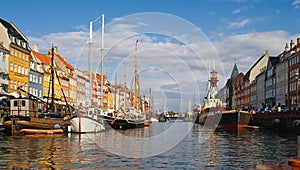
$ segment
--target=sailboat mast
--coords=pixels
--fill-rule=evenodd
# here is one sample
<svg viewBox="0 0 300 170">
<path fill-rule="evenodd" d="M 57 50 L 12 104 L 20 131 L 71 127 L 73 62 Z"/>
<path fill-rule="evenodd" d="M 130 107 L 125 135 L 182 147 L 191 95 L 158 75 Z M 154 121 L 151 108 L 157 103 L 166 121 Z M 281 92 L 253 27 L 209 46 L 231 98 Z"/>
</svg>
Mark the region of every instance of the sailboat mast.
<svg viewBox="0 0 300 170">
<path fill-rule="evenodd" d="M 114 95 L 114 110 L 116 110 L 117 96 L 117 75 L 115 75 L 115 82 Z"/>
<path fill-rule="evenodd" d="M 52 87 L 51 91 L 52 89 L 51 104 L 51 110 L 53 114 L 55 112 L 54 103 L 54 48 L 52 44 L 51 54 L 52 52 L 51 63 L 51 75 L 52 83 Z"/>
<path fill-rule="evenodd" d="M 152 114 L 154 114 L 154 94 L 152 90 L 151 95 L 151 101 L 152 105 L 151 106 Z"/>
<path fill-rule="evenodd" d="M 126 95 L 127 91 L 126 84 L 126 62 L 124 62 L 124 113 L 126 110 Z"/>
<path fill-rule="evenodd" d="M 139 102 L 138 100 L 139 94 L 138 85 L 139 87 L 138 80 L 139 82 L 138 77 L 138 67 L 137 69 L 138 65 L 137 56 L 137 51 L 138 39 L 136 39 L 135 48 L 134 63 L 134 98 L 133 105 L 134 103 L 134 108 L 139 109 Z"/>
<path fill-rule="evenodd" d="M 90 90 L 89 101 L 91 102 L 90 105 L 91 107 L 93 102 L 92 95 L 93 90 L 92 75 L 92 28 L 93 22 L 90 22 L 90 31 L 89 46 L 89 68 L 90 86 L 91 86 Z"/>
<path fill-rule="evenodd" d="M 104 81 L 103 83 L 104 79 L 103 71 L 104 69 L 103 57 L 104 47 L 104 14 L 102 14 L 102 27 L 101 40 L 102 38 L 101 42 L 102 40 L 101 47 L 101 89 L 100 87 L 101 91 L 101 100 L 100 105 L 103 106 L 103 91 Z"/>
</svg>

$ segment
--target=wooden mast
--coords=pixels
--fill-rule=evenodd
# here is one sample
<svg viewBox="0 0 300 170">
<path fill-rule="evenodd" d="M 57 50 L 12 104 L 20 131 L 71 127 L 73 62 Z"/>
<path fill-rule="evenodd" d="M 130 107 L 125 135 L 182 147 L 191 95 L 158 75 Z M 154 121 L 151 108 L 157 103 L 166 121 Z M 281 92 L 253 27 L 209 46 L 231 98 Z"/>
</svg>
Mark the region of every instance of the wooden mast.
<svg viewBox="0 0 300 170">
<path fill-rule="evenodd" d="M 135 107 L 138 111 L 139 109 L 139 100 L 138 102 L 139 94 L 139 84 L 138 69 L 137 51 L 138 39 L 136 39 L 135 48 L 134 63 L 134 94 L 133 103 L 134 109 Z"/>
<path fill-rule="evenodd" d="M 115 73 L 115 82 L 114 95 L 114 110 L 116 110 L 117 96 L 117 76 Z"/>
<path fill-rule="evenodd" d="M 51 104 L 51 110 L 53 114 L 55 112 L 54 101 L 54 80 L 55 82 L 54 77 L 54 48 L 52 44 L 51 54 L 52 52 L 51 63 L 51 74 L 52 84 L 51 91 L 52 89 Z"/>
</svg>

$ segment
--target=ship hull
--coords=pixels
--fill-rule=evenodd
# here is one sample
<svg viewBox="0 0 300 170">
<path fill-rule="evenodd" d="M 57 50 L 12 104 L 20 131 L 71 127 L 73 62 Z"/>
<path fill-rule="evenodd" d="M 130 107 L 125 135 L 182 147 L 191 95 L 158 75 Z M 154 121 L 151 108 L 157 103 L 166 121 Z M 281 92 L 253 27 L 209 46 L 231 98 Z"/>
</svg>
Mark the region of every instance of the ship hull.
<svg viewBox="0 0 300 170">
<path fill-rule="evenodd" d="M 110 123 L 110 126 L 115 129 L 128 129 L 139 128 L 143 128 L 144 126 L 144 120 L 139 120 L 123 119 L 116 119 Z"/>
<path fill-rule="evenodd" d="M 98 120 L 91 118 L 87 116 L 78 116 L 71 118 L 70 122 L 71 124 L 71 132 L 76 133 L 93 133 L 100 132 L 105 130 L 105 128 L 103 120 Z"/>
<path fill-rule="evenodd" d="M 213 112 L 203 113 L 199 118 L 199 123 L 205 125 L 212 127 L 223 128 L 242 128 L 249 125 L 251 115 L 250 113 L 245 111 L 240 111 L 230 110 L 228 111 L 217 112 Z"/>
<path fill-rule="evenodd" d="M 48 130 L 55 129 L 55 125 L 57 125 L 61 128 L 67 127 L 70 123 L 69 120 L 65 120 L 62 118 L 37 118 L 22 116 L 15 116 L 13 117 L 6 117 L 4 123 L 3 123 L 6 133 L 6 134 L 10 135 L 15 132 L 19 132 L 23 129 L 37 129 Z"/>
</svg>

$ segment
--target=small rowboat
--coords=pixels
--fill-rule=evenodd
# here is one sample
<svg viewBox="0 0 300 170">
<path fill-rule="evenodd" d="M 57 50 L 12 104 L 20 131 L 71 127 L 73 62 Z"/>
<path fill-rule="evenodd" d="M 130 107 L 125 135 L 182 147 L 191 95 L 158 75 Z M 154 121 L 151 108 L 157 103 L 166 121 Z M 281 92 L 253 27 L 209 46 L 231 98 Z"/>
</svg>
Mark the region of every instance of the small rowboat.
<svg viewBox="0 0 300 170">
<path fill-rule="evenodd" d="M 38 134 L 63 134 L 63 130 L 61 129 L 48 129 L 50 130 L 46 129 L 23 129 L 19 131 L 21 132 L 20 133 L 24 135 L 31 134 L 29 135 Z"/>
</svg>

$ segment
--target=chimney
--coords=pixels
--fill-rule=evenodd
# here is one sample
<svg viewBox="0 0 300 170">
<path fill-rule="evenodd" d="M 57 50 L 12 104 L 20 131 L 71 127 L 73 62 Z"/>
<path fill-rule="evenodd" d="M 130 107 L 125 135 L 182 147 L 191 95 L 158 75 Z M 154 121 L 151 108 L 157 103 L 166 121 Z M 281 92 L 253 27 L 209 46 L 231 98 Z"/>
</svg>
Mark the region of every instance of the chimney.
<svg viewBox="0 0 300 170">
<path fill-rule="evenodd" d="M 54 54 L 58 54 L 58 47 L 56 46 L 54 46 Z"/>
<path fill-rule="evenodd" d="M 33 47 L 33 51 L 37 52 L 38 54 L 39 52 L 39 45 L 38 44 L 34 44 Z"/>
<path fill-rule="evenodd" d="M 295 44 L 294 44 L 293 40 L 291 40 L 290 45 L 290 51 L 293 47 L 294 49 Z"/>
<path fill-rule="evenodd" d="M 287 44 L 286 42 L 285 48 L 285 52 L 288 52 L 289 50 L 288 42 Z"/>
</svg>

